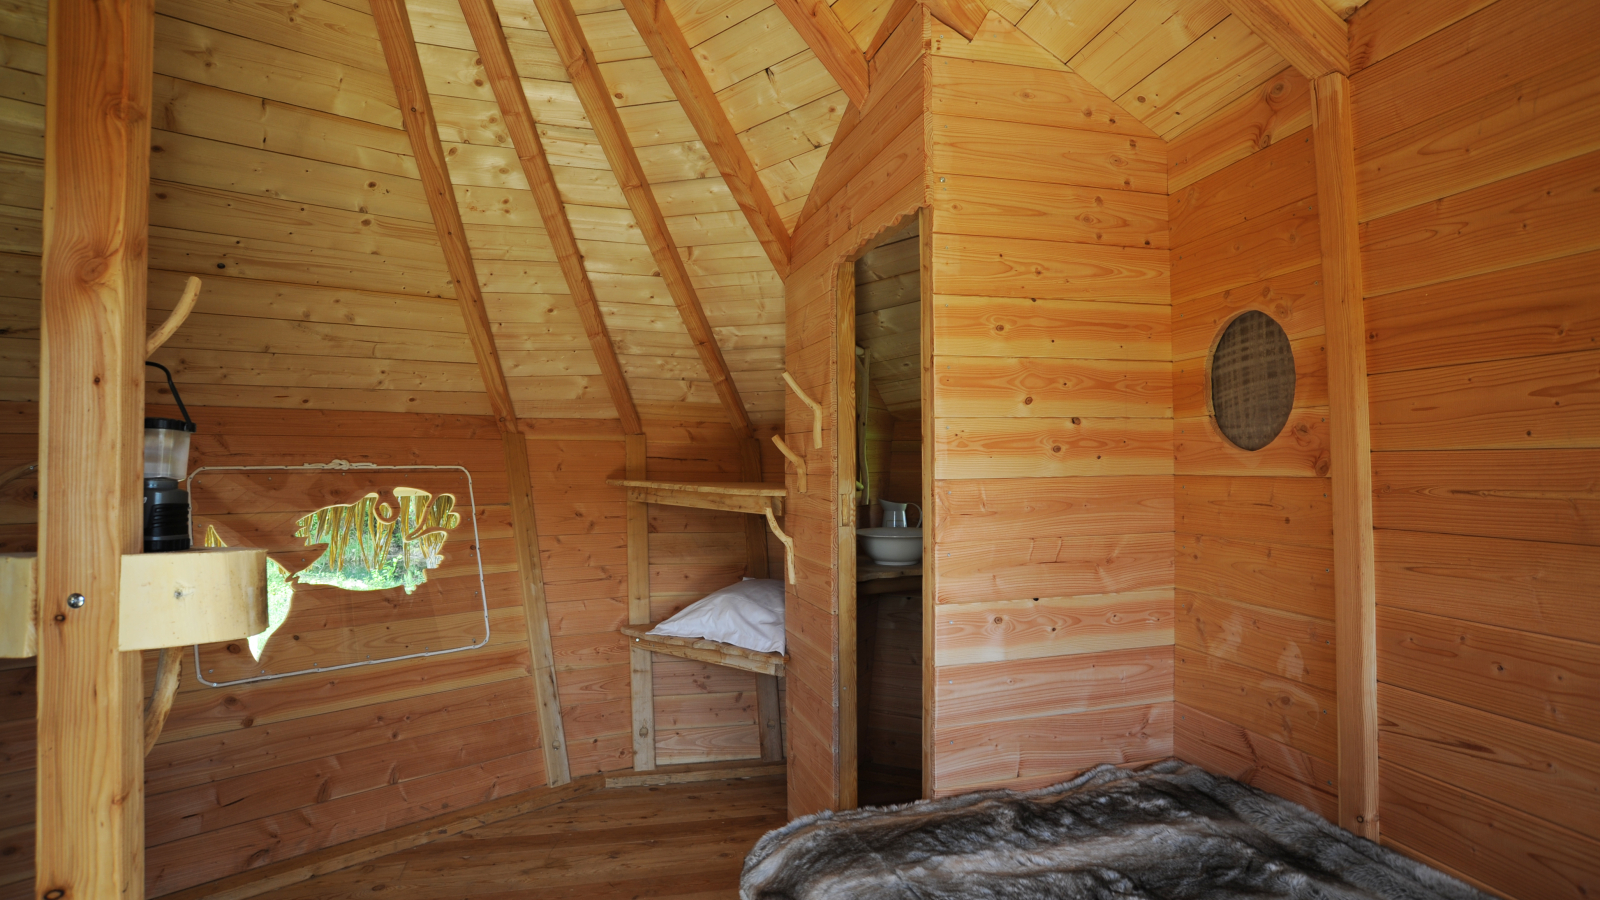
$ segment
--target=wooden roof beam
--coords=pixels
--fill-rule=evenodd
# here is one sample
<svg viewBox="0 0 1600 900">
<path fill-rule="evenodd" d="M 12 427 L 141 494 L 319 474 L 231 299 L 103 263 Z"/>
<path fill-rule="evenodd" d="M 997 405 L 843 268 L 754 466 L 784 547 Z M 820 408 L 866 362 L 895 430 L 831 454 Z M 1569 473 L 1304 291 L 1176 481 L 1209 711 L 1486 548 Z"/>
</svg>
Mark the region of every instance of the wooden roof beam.
<svg viewBox="0 0 1600 900">
<path fill-rule="evenodd" d="M 864 108 L 868 94 L 869 77 L 866 58 L 851 35 L 825 0 L 776 0 L 776 4 L 853 103 L 859 109 Z"/>
<path fill-rule="evenodd" d="M 1227 8 L 1263 40 L 1310 80 L 1331 72 L 1350 74 L 1348 25 L 1321 0 L 1223 0 Z"/>
<path fill-rule="evenodd" d="M 658 205 L 569 0 L 533 0 L 621 187 L 655 262 L 735 431 L 743 438 L 752 435 L 752 427 L 722 353 Z"/>
<path fill-rule="evenodd" d="M 501 116 L 528 181 L 544 225 L 621 422 L 624 434 L 643 434 L 642 423 L 598 303 L 542 143 L 497 12 L 491 0 L 460 0 L 460 5 L 501 112 Z"/>
<path fill-rule="evenodd" d="M 491 409 L 502 432 L 516 430 L 516 416 L 466 237 L 416 48 L 413 32 L 403 0 L 371 0 L 370 6 L 397 95 L 400 110 L 457 299 L 462 310 L 469 339 L 488 394 Z"/>
<path fill-rule="evenodd" d="M 721 104 L 664 0 L 624 0 L 625 8 L 694 127 L 780 277 L 787 277 L 789 269 L 790 235 Z"/>
<path fill-rule="evenodd" d="M 499 424 L 511 497 L 512 519 L 532 671 L 546 780 L 553 786 L 567 783 L 570 779 L 547 614 L 525 436 L 517 428 L 516 415 L 483 300 L 445 158 L 404 0 L 369 0 L 371 8 L 429 207 L 491 404 Z"/>
</svg>

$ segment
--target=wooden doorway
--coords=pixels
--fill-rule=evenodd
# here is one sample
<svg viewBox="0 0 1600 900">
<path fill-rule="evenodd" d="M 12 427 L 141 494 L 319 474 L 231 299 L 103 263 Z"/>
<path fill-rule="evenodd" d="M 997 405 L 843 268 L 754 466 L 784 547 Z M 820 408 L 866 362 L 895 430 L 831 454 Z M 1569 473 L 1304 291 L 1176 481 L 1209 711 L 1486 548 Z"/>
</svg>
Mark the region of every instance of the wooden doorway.
<svg viewBox="0 0 1600 900">
<path fill-rule="evenodd" d="M 925 612 L 931 579 L 924 579 L 921 560 L 874 562 L 858 543 L 858 531 L 887 525 L 884 502 L 906 505 L 907 525 L 921 527 L 923 551 L 931 542 L 931 523 L 921 522 L 921 512 L 931 508 L 927 439 L 930 336 L 923 324 L 929 312 L 925 210 L 890 227 L 862 249 L 838 274 L 838 468 L 839 486 L 840 745 L 841 807 L 907 802 L 924 796 L 926 743 L 924 729 L 927 646 L 932 622 Z"/>
</svg>

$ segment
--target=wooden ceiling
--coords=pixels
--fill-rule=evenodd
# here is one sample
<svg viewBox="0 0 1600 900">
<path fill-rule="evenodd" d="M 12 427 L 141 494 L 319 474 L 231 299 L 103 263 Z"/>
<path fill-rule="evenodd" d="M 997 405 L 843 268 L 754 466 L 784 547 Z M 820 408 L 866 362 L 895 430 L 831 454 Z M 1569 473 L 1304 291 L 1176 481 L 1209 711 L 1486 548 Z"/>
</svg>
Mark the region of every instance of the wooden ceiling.
<svg viewBox="0 0 1600 900">
<path fill-rule="evenodd" d="M 151 319 L 174 303 L 187 273 L 207 279 L 197 313 L 156 358 L 172 367 L 190 403 L 482 413 L 490 411 L 368 0 L 158 0 L 151 212 Z M 795 0 L 575 0 L 571 5 L 609 98 L 744 408 L 756 423 L 782 418 L 785 247 L 849 100 L 864 84 L 845 41 L 868 50 L 895 0 L 836 0 L 830 11 Z M 598 132 L 534 0 L 500 0 L 495 8 L 607 337 L 596 340 L 540 210 L 459 0 L 407 0 L 414 41 L 468 248 L 518 417 L 617 417 L 597 350 L 610 343 L 627 389 L 645 415 L 719 417 L 716 381 L 658 261 Z M 1215 0 L 987 0 L 987 5 L 1161 136 L 1170 140 L 1284 70 L 1287 64 Z M 8 0 L 0 10 L 0 160 L 8 174 L 3 206 L 6 264 L 26 284 L 40 242 L 44 0 Z M 30 360 L 8 353 L 9 395 L 25 393 Z M 1364 0 L 1322 0 L 1346 17 Z M 35 292 L 17 299 L 18 321 L 28 321 Z M 834 42 L 819 39 L 816 25 L 831 15 Z M 704 141 L 706 131 L 736 134 L 736 141 Z"/>
</svg>

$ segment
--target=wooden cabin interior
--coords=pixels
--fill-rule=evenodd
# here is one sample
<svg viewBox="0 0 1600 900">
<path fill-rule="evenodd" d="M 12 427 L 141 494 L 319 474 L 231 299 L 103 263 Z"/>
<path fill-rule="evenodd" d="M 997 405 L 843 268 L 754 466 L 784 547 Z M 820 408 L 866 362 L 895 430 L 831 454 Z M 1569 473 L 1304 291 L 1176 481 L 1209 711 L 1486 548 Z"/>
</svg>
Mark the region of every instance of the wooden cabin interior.
<svg viewBox="0 0 1600 900">
<path fill-rule="evenodd" d="M 1346 830 L 1508 900 L 1600 897 L 1600 2 L 1567 0 L 0 0 L 0 900 L 407 897 L 733 898 L 745 855 L 763 833 L 811 813 L 1060 784 L 1104 762 L 1134 768 L 1175 758 L 1290 800 Z M 665 620 L 744 578 L 782 584 L 782 650 L 651 633 Z M 187 552 L 151 553 L 150 418 L 180 438 Z M 897 527 L 910 561 L 870 556 L 863 531 Z"/>
</svg>

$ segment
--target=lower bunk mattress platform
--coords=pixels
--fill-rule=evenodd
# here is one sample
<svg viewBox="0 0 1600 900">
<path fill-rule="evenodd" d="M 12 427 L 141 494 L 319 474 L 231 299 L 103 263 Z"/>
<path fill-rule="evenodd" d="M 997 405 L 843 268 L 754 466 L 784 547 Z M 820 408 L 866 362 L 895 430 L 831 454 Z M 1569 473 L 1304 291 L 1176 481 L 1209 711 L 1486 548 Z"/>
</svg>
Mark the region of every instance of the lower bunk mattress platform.
<svg viewBox="0 0 1600 900">
<path fill-rule="evenodd" d="M 1489 900 L 1489 896 L 1425 865 L 1345 831 L 1295 803 L 1173 759 L 1136 772 L 1104 764 L 1067 783 L 1027 793 L 992 791 L 883 808 L 804 816 L 766 835 L 748 855 L 741 880 L 741 900 L 1196 900 L 1235 898 L 1298 900 Z"/>
</svg>

